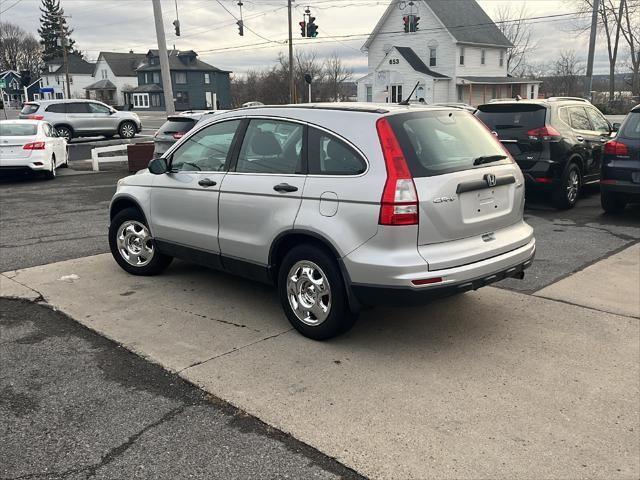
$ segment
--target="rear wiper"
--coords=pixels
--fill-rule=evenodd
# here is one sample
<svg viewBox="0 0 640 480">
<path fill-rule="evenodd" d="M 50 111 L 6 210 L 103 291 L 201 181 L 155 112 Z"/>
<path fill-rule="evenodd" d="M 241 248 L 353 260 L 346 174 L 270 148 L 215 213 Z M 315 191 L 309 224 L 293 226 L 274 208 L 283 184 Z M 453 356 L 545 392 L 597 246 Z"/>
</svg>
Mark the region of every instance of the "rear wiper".
<svg viewBox="0 0 640 480">
<path fill-rule="evenodd" d="M 473 161 L 473 165 L 479 165 L 498 161 L 503 160 L 509 158 L 505 155 L 491 155 L 487 156 L 482 156 L 478 157 Z"/>
</svg>

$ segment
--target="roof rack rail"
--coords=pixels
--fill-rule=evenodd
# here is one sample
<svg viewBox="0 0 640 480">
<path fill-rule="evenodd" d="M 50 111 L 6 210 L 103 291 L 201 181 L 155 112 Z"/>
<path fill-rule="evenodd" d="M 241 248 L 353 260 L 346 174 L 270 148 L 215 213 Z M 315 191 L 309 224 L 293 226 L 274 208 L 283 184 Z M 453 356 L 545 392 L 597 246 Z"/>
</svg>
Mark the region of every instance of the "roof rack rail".
<svg viewBox="0 0 640 480">
<path fill-rule="evenodd" d="M 588 100 L 580 97 L 565 97 L 560 96 L 556 97 L 550 97 L 546 99 L 549 101 L 577 101 L 587 103 L 592 103 Z"/>
</svg>

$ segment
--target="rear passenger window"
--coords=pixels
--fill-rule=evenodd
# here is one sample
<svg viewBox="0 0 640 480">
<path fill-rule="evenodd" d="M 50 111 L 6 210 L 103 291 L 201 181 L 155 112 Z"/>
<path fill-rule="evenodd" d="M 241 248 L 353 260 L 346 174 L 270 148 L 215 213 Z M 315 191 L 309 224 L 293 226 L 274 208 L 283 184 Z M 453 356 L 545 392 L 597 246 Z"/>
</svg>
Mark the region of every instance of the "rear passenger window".
<svg viewBox="0 0 640 480">
<path fill-rule="evenodd" d="M 79 114 L 90 113 L 88 105 L 88 103 L 71 103 L 67 104 L 67 113 L 72 114 Z"/>
<path fill-rule="evenodd" d="M 366 169 L 366 162 L 352 148 L 342 141 L 331 135 L 314 128 L 310 128 L 308 135 L 308 144 L 309 174 L 330 175 L 357 175 L 363 173 Z"/>
<path fill-rule="evenodd" d="M 66 104 L 60 103 L 62 104 L 55 104 L 49 105 L 46 109 L 47 112 L 58 113 L 66 113 Z"/>
<path fill-rule="evenodd" d="M 583 107 L 570 107 L 570 116 L 571 124 L 572 128 L 579 130 L 593 130 L 590 123 L 585 110 Z"/>
<path fill-rule="evenodd" d="M 248 126 L 239 155 L 236 170 L 237 172 L 254 173 L 293 174 L 302 172 L 302 143 L 304 127 L 302 125 L 284 121 L 253 119 Z"/>
</svg>

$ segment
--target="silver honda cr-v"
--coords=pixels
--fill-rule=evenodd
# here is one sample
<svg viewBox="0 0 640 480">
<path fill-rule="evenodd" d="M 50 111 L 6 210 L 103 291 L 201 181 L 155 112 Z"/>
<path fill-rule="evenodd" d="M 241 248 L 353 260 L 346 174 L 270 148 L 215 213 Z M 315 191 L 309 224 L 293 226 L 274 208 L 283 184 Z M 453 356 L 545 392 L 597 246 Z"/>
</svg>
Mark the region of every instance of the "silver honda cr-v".
<svg viewBox="0 0 640 480">
<path fill-rule="evenodd" d="M 477 288 L 507 277 L 521 277 L 536 253 L 532 228 L 523 221 L 524 179 L 518 167 L 494 136 L 472 114 L 456 108 L 365 104 L 314 104 L 310 105 L 248 108 L 222 114 L 197 126 L 145 170 L 120 180 L 110 207 L 109 243 L 115 260 L 125 271 L 141 276 L 161 273 L 174 256 L 276 285 L 284 311 L 295 328 L 312 339 L 327 339 L 351 328 L 362 306 L 383 304 L 408 305 Z"/>
</svg>

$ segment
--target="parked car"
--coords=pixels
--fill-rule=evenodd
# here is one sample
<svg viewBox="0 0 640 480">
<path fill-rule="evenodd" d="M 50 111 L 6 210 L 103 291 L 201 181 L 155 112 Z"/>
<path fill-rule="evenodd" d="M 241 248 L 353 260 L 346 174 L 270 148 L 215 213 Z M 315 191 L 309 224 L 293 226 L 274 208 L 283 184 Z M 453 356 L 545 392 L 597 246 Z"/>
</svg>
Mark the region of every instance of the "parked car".
<svg viewBox="0 0 640 480">
<path fill-rule="evenodd" d="M 56 175 L 56 169 L 60 166 L 64 167 L 68 166 L 68 158 L 66 141 L 58 135 L 55 129 L 48 122 L 32 120 L 0 120 L 0 172 L 42 172 L 46 178 L 53 179 Z"/>
<path fill-rule="evenodd" d="M 334 103 L 236 110 L 216 116 L 192 129 L 160 158 L 154 159 L 147 170 L 120 180 L 110 206 L 109 242 L 114 259 L 125 271 L 137 275 L 157 275 L 178 257 L 276 285 L 281 304 L 291 324 L 307 337 L 327 339 L 351 328 L 362 306 L 383 304 L 408 305 L 481 287 L 507 277 L 522 277 L 534 258 L 535 242 L 532 228 L 523 221 L 524 176 L 494 136 L 474 116 L 460 109 L 390 105 Z"/>
<path fill-rule="evenodd" d="M 228 110 L 202 110 L 198 111 L 192 110 L 168 117 L 166 122 L 162 125 L 154 135 L 154 157 L 158 157 L 165 153 L 169 148 L 190 130 L 200 121 L 205 121 L 213 115 L 226 112 Z"/>
<path fill-rule="evenodd" d="M 629 202 L 640 202 L 640 104 L 631 110 L 614 138 L 605 144 L 602 166 L 602 174 L 600 182 L 602 208 L 609 213 L 621 212 Z"/>
<path fill-rule="evenodd" d="M 141 131 L 142 125 L 138 115 L 134 112 L 118 111 L 107 105 L 97 101 L 76 99 L 60 100 L 40 100 L 25 103 L 19 115 L 21 119 L 45 120 L 56 128 L 59 135 L 69 142 L 72 138 L 81 137 L 106 136 L 111 137 L 117 134 L 122 138 L 132 138 Z"/>
<path fill-rule="evenodd" d="M 478 106 L 476 114 L 496 135 L 513 156 L 525 175 L 528 188 L 548 190 L 555 206 L 561 210 L 575 207 L 581 188 L 586 184 L 599 182 L 604 143 L 609 140 L 614 129 L 598 109 L 585 100 L 560 97 L 555 99 L 539 100 L 518 100 L 498 101 Z"/>
</svg>

